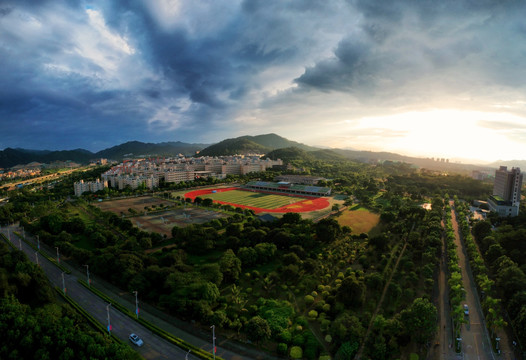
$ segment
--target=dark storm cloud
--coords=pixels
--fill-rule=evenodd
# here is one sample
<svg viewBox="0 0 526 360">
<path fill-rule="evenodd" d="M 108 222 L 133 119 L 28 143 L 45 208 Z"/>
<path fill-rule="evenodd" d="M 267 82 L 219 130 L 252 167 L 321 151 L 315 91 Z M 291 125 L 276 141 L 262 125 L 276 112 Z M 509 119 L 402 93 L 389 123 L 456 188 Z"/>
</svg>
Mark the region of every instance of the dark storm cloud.
<svg viewBox="0 0 526 360">
<path fill-rule="evenodd" d="M 315 114 L 353 113 L 365 115 L 382 108 L 415 107 L 463 97 L 488 103 L 503 88 L 513 91 L 524 88 L 526 72 L 523 66 L 525 29 L 521 14 L 525 7 L 519 3 L 488 1 L 389 1 L 371 0 L 301 1 L 255 0 L 218 2 L 214 1 L 60 1 L 11 1 L 0 5 L 0 132 L 9 133 L 0 147 L 25 145 L 16 140 L 49 146 L 57 136 L 64 140 L 58 148 L 83 146 L 95 151 L 94 144 L 113 144 L 125 140 L 159 141 L 180 140 L 210 142 L 266 125 L 269 132 L 282 127 L 284 123 L 296 124 L 300 113 L 302 125 L 318 125 L 322 118 L 315 118 Z M 504 103 L 508 92 L 497 97 Z M 24 125 L 15 131 L 14 122 Z"/>
<path fill-rule="evenodd" d="M 437 90 L 444 91 L 444 87 L 453 92 L 471 91 L 474 83 L 487 81 L 509 86 L 520 86 L 524 73 L 517 77 L 518 66 L 513 66 L 513 71 L 508 67 L 509 63 L 520 59 L 506 43 L 499 43 L 505 33 L 509 43 L 518 33 L 517 27 L 522 23 L 516 13 L 518 5 L 508 5 L 503 2 L 485 1 L 480 2 L 470 1 L 396 1 L 392 2 L 360 0 L 348 3 L 363 15 L 359 26 L 361 31 L 346 36 L 333 51 L 333 56 L 326 58 L 307 68 L 303 74 L 295 80 L 299 86 L 314 89 L 344 91 L 360 97 L 369 97 L 395 90 L 399 93 L 419 91 L 425 93 L 432 93 Z M 426 89 L 419 81 L 434 85 Z M 456 72 L 463 82 L 453 79 Z"/>
</svg>

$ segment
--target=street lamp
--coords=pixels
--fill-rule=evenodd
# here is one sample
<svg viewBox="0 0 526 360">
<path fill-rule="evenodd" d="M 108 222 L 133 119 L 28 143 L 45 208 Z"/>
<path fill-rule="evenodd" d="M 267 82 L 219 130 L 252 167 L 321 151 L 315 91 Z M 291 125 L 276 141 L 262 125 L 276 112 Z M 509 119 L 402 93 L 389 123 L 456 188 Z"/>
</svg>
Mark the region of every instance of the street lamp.
<svg viewBox="0 0 526 360">
<path fill-rule="evenodd" d="M 35 253 L 36 262 L 37 266 L 39 266 L 38 251 L 36 252 Z"/>
<path fill-rule="evenodd" d="M 215 325 L 213 325 L 211 326 L 213 334 L 212 338 L 213 342 L 213 347 L 212 352 L 213 350 L 213 356 L 214 360 L 215 360 L 216 347 L 215 344 L 216 337 L 215 336 Z"/>
<path fill-rule="evenodd" d="M 62 272 L 62 276 L 63 292 L 65 296 L 66 294 L 65 279 L 64 275 L 65 273 L 66 272 Z"/>
<path fill-rule="evenodd" d="M 107 316 L 108 326 L 107 324 L 108 333 L 111 334 L 112 327 L 111 326 L 110 319 L 110 315 L 109 308 L 111 305 L 111 303 L 109 303 L 106 307 L 107 312 Z"/>
<path fill-rule="evenodd" d="M 39 251 L 40 249 L 39 235 L 36 235 L 37 239 L 37 247 Z"/>
<path fill-rule="evenodd" d="M 91 284 L 89 273 L 89 265 L 82 265 L 86 267 L 87 275 L 87 279 L 88 287 L 90 287 L 90 282 Z"/>
<path fill-rule="evenodd" d="M 135 293 L 136 310 L 136 315 L 137 319 L 139 319 L 139 315 L 138 298 L 138 291 L 133 291 L 134 295 Z"/>
<path fill-rule="evenodd" d="M 57 263 L 60 264 L 59 249 L 58 247 L 54 247 L 56 248 L 57 256 Z"/>
<path fill-rule="evenodd" d="M 19 238 L 19 248 L 21 252 L 22 250 L 22 244 L 20 236 Z"/>
<path fill-rule="evenodd" d="M 188 356 L 191 351 L 191 349 L 189 350 L 188 351 L 185 356 L 185 360 L 188 360 Z"/>
</svg>

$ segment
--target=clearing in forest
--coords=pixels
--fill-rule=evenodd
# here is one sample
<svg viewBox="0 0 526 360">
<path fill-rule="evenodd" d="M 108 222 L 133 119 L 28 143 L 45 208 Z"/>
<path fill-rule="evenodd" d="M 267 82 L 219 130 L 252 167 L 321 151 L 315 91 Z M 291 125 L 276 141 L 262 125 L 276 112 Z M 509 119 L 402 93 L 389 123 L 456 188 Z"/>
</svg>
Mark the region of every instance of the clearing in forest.
<svg viewBox="0 0 526 360">
<path fill-rule="evenodd" d="M 353 235 L 354 234 L 368 233 L 372 229 L 379 223 L 380 219 L 379 215 L 371 212 L 367 209 L 362 207 L 357 207 L 359 208 L 354 208 L 343 211 L 337 218 L 338 223 L 342 226 L 347 226 L 351 227 Z"/>
</svg>

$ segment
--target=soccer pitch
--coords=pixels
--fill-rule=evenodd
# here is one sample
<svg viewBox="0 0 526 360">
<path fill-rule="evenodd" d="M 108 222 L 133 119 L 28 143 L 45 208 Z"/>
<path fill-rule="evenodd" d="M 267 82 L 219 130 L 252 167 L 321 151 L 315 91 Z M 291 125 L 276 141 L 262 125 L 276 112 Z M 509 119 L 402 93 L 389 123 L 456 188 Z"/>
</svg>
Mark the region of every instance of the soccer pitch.
<svg viewBox="0 0 526 360">
<path fill-rule="evenodd" d="M 213 193 L 199 196 L 203 198 L 209 198 L 213 200 L 254 207 L 265 209 L 275 209 L 291 204 L 305 200 L 305 198 L 279 195 L 237 190 L 236 190 Z"/>
</svg>

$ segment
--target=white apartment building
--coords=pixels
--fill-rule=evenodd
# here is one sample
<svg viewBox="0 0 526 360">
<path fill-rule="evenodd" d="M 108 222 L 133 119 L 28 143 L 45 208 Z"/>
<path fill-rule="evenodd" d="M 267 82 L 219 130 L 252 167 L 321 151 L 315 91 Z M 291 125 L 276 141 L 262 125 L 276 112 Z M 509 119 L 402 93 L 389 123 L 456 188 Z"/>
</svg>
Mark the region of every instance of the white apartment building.
<svg viewBox="0 0 526 360">
<path fill-rule="evenodd" d="M 82 195 L 83 193 L 88 192 L 96 192 L 100 190 L 103 190 L 108 187 L 108 182 L 106 181 L 101 181 L 100 179 L 96 179 L 98 180 L 90 182 L 85 182 L 82 180 L 79 181 L 74 183 L 74 193 L 77 197 Z"/>
<path fill-rule="evenodd" d="M 230 174 L 237 175 L 244 175 L 253 172 L 260 172 L 272 167 L 274 165 L 283 165 L 282 160 L 263 160 L 258 157 L 232 156 L 226 157 L 211 157 L 189 158 L 180 157 L 173 159 L 166 159 L 151 161 L 145 159 L 131 160 L 127 160 L 121 164 L 113 167 L 102 175 L 102 179 L 110 183 L 112 187 L 123 189 L 126 185 L 130 185 L 135 190 L 142 182 L 146 181 L 147 187 L 158 187 L 160 178 L 169 183 L 174 183 L 194 181 L 197 178 L 207 177 L 211 176 L 222 179 Z"/>
</svg>

